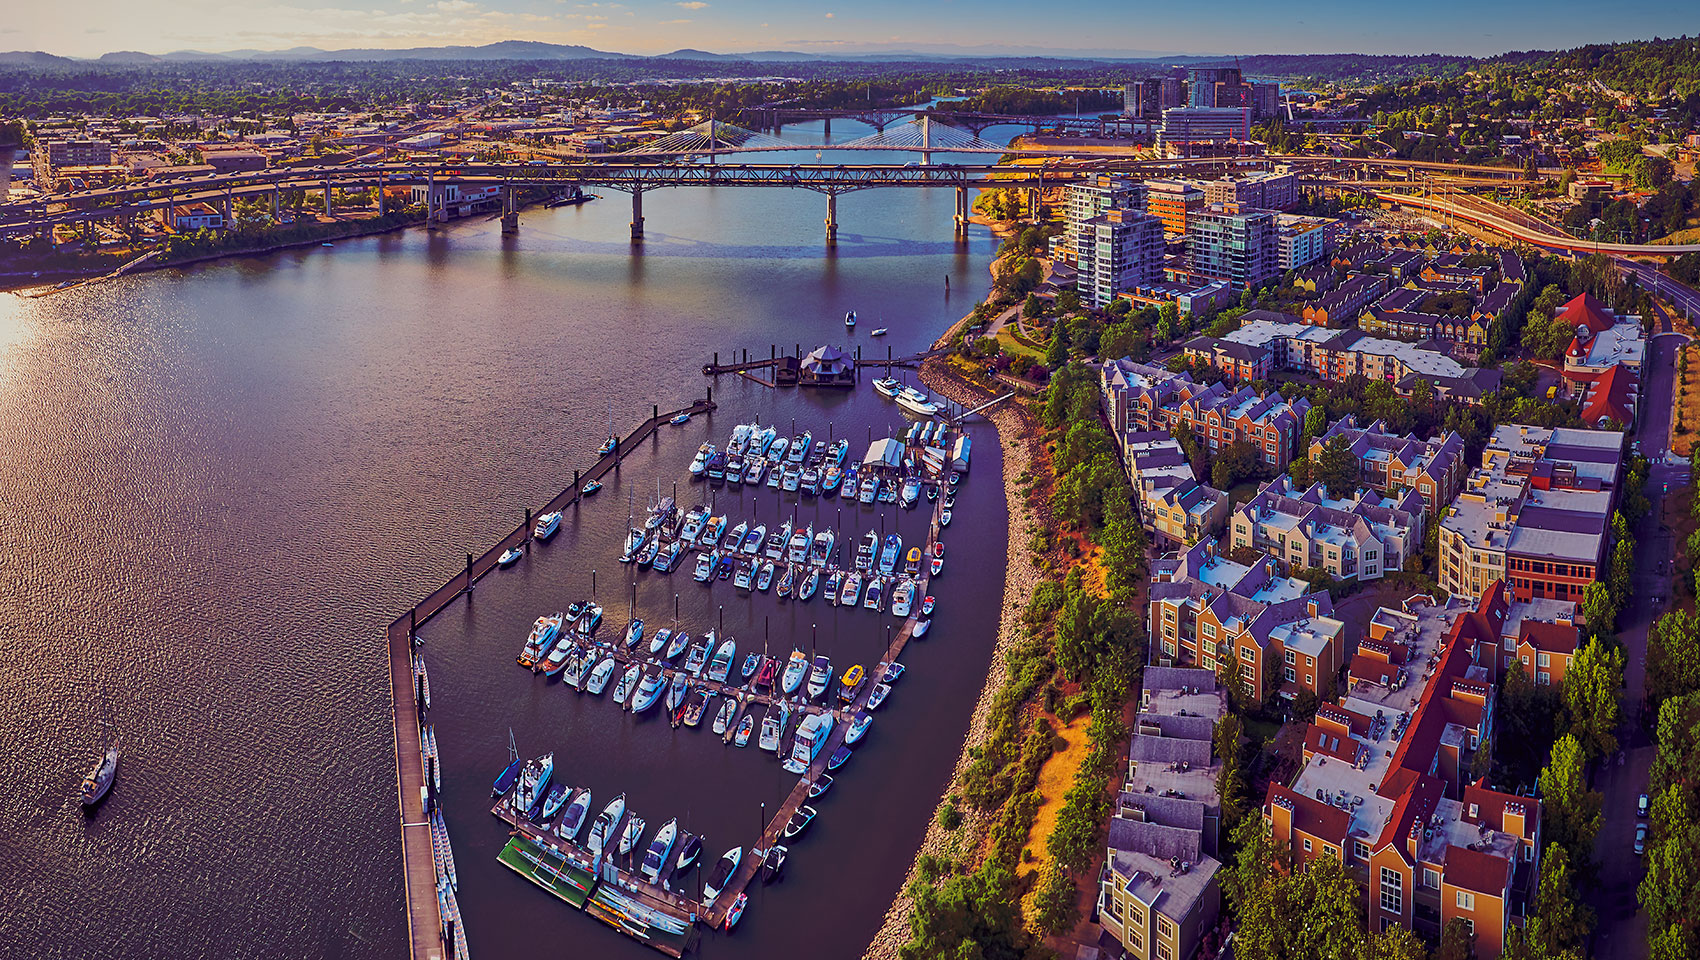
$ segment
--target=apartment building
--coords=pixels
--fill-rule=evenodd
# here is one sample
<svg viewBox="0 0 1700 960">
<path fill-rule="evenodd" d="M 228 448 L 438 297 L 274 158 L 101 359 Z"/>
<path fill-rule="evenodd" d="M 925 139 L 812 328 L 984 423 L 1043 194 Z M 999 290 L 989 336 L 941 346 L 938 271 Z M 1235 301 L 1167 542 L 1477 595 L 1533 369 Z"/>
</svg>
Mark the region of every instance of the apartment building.
<svg viewBox="0 0 1700 960">
<path fill-rule="evenodd" d="M 1146 212 L 1162 220 L 1165 237 L 1171 239 L 1181 238 L 1187 235 L 1189 218 L 1204 207 L 1204 189 L 1196 182 L 1183 180 L 1146 180 Z"/>
<path fill-rule="evenodd" d="M 1208 204 L 1190 218 L 1187 225 L 1188 269 L 1193 275 L 1229 281 L 1234 288 L 1243 289 L 1260 286 L 1278 273 L 1279 251 L 1274 213 L 1231 204 Z"/>
<path fill-rule="evenodd" d="M 1364 487 L 1345 498 L 1330 498 L 1324 484 L 1317 483 L 1302 491 L 1295 488 L 1286 475 L 1264 484 L 1257 494 L 1234 510 L 1230 522 L 1230 543 L 1236 548 L 1250 548 L 1295 568 L 1320 569 L 1339 581 L 1370 581 L 1402 568 L 1406 557 L 1420 551 L 1424 527 L 1424 502 L 1414 488 L 1386 497 Z"/>
<path fill-rule="evenodd" d="M 1161 220 L 1132 209 L 1112 208 L 1082 224 L 1072 243 L 1076 256 L 1077 275 L 1076 286 L 1084 301 L 1095 307 L 1107 307 L 1122 292 L 1161 278 L 1164 258 L 1163 230 Z"/>
<path fill-rule="evenodd" d="M 109 141 L 94 139 L 57 139 L 37 142 L 32 153 L 32 164 L 36 182 L 47 185 L 53 181 L 56 171 L 68 167 L 106 166 L 112 164 L 112 145 Z"/>
<path fill-rule="evenodd" d="M 1219 839 L 1220 801 L 1215 788 L 1221 760 L 1212 755 L 1214 727 L 1227 710 L 1226 696 L 1208 670 L 1151 666 L 1144 673 L 1140 711 L 1129 750 L 1128 776 L 1108 828 L 1106 861 L 1099 881 L 1098 914 L 1105 931 L 1119 942 L 1127 956 L 1141 960 L 1182 960 L 1195 954 L 1202 933 L 1214 925 L 1220 911 L 1219 862 L 1216 858 Z"/>
<path fill-rule="evenodd" d="M 1300 428 L 1311 405 L 1304 397 L 1290 401 L 1273 392 L 1262 394 L 1248 387 L 1234 388 L 1226 384 L 1198 384 L 1190 376 L 1126 360 L 1106 362 L 1100 369 L 1101 391 L 1112 431 L 1119 438 L 1131 431 L 1189 429 L 1207 451 L 1214 452 L 1242 440 L 1259 449 L 1262 461 L 1277 470 L 1283 469 L 1293 456 Z"/>
<path fill-rule="evenodd" d="M 1237 204 L 1247 208 L 1270 210 L 1286 210 L 1296 205 L 1299 198 L 1297 174 L 1289 172 L 1275 172 L 1249 175 L 1241 178 L 1227 178 L 1206 182 L 1204 186 L 1205 205 Z"/>
<path fill-rule="evenodd" d="M 1200 541 L 1175 558 L 1157 561 L 1149 594 L 1148 627 L 1158 657 L 1164 661 L 1195 665 L 1232 678 L 1250 698 L 1266 697 L 1269 674 L 1276 674 L 1280 696 L 1291 697 L 1306 689 L 1319 696 L 1329 689 L 1341 666 L 1344 623 L 1332 617 L 1332 602 L 1326 591 L 1316 591 L 1302 581 L 1276 575 L 1276 564 L 1271 558 L 1248 566 L 1218 555 L 1218 542 L 1213 538 Z"/>
<path fill-rule="evenodd" d="M 1166 431 L 1145 431 L 1125 435 L 1122 446 L 1124 464 L 1134 487 L 1136 503 L 1145 528 L 1152 535 L 1174 543 L 1191 544 L 1206 536 L 1220 532 L 1227 517 L 1229 502 L 1225 492 L 1199 482 L 1178 442 Z"/>
<path fill-rule="evenodd" d="M 1251 108 L 1243 106 L 1220 107 L 1177 107 L 1164 110 L 1158 136 L 1158 150 L 1163 152 L 1172 145 L 1183 146 L 1189 144 L 1213 144 L 1231 141 L 1244 141 L 1250 138 Z"/>
<path fill-rule="evenodd" d="M 1448 592 L 1479 595 L 1497 580 L 1505 580 L 1518 596 L 1579 601 L 1587 584 L 1597 581 L 1606 558 L 1610 517 L 1615 508 L 1622 465 L 1624 434 L 1620 431 L 1533 427 L 1508 423 L 1497 428 L 1482 455 L 1481 465 L 1467 477 L 1464 488 L 1442 518 L 1439 533 L 1440 584 Z"/>
<path fill-rule="evenodd" d="M 1337 241 L 1341 222 L 1335 219 L 1281 214 L 1277 216 L 1278 248 L 1278 267 L 1283 272 L 1298 269 L 1322 260 Z"/>
<path fill-rule="evenodd" d="M 1301 769 L 1290 786 L 1270 784 L 1262 811 L 1273 838 L 1301 863 L 1319 856 L 1337 857 L 1365 891 L 1367 923 L 1374 930 L 1398 923 L 1433 938 L 1454 917 L 1469 924 L 1477 957 L 1494 958 L 1502 953 L 1506 931 L 1537 885 L 1540 843 L 1540 800 L 1504 793 L 1467 776 L 1474 755 L 1493 734 L 1494 707 L 1492 675 L 1472 654 L 1480 637 L 1499 633 L 1486 612 L 1504 605 L 1497 590 L 1472 608 L 1458 599 L 1441 606 L 1428 597 L 1412 597 L 1397 609 L 1378 609 L 1350 669 L 1348 689 L 1338 702 L 1320 707 L 1306 734 Z"/>
<path fill-rule="evenodd" d="M 1261 379 L 1277 369 L 1310 373 L 1326 381 L 1357 375 L 1389 382 L 1399 394 L 1408 396 L 1418 389 L 1419 382 L 1428 384 L 1440 398 L 1475 404 L 1499 387 L 1499 371 L 1464 366 L 1440 351 L 1422 345 L 1365 336 L 1356 329 L 1334 330 L 1307 324 L 1296 316 L 1254 309 L 1246 314 L 1239 329 L 1220 339 L 1201 335 L 1184 345 L 1189 358 L 1204 360 L 1230 377 L 1241 380 Z"/>
<path fill-rule="evenodd" d="M 1318 299 L 1304 304 L 1301 315 L 1303 322 L 1326 327 L 1330 326 L 1339 327 L 1358 315 L 1363 308 L 1383 295 L 1387 289 L 1387 281 L 1383 276 L 1364 274 L 1354 274 Z"/>
<path fill-rule="evenodd" d="M 1387 495 L 1412 490 L 1417 491 L 1429 514 L 1439 514 L 1458 494 L 1467 473 L 1464 443 L 1457 433 L 1449 431 L 1425 441 L 1410 434 L 1399 436 L 1388 431 L 1385 421 L 1379 420 L 1360 427 L 1355 416 L 1349 414 L 1334 423 L 1321 435 L 1312 439 L 1307 455 L 1313 459 L 1319 458 L 1325 446 L 1336 437 L 1343 437 L 1352 454 L 1360 462 L 1360 480 L 1365 486 Z"/>
</svg>

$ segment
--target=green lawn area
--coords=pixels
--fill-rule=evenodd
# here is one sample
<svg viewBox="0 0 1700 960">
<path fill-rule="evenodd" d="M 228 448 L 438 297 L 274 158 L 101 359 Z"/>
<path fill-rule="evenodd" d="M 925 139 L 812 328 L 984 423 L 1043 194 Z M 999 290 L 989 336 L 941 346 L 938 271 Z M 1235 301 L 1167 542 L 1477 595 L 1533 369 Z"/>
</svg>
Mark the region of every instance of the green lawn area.
<svg viewBox="0 0 1700 960">
<path fill-rule="evenodd" d="M 996 334 L 996 339 L 1003 353 L 1012 356 L 1026 355 L 1040 361 L 1044 360 L 1044 353 L 1027 345 L 1016 337 L 1012 328 L 1007 326 Z"/>
</svg>

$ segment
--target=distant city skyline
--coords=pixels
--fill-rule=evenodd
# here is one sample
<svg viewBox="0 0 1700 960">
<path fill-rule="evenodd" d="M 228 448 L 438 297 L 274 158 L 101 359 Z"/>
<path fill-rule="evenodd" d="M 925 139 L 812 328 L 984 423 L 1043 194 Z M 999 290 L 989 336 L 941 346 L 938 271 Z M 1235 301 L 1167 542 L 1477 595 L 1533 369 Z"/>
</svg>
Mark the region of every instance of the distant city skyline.
<svg viewBox="0 0 1700 960">
<path fill-rule="evenodd" d="M 1292 5 L 1226 0 L 1203 11 L 1194 6 L 1085 0 L 1041 7 L 1015 0 L 866 0 L 796 4 L 759 0 L 329 0 L 313 5 L 230 0 L 67 0 L 22 6 L 0 28 L 0 50 L 38 50 L 63 56 L 94 57 L 119 50 L 159 54 L 181 51 L 280 50 L 303 45 L 325 49 L 471 45 L 516 39 L 582 45 L 620 54 L 653 55 L 687 47 L 722 53 L 782 50 L 817 54 L 898 51 L 967 55 L 1114 56 L 1281 53 L 1454 54 L 1478 56 L 1679 34 L 1693 25 L 1692 7 L 1668 0 L 1620 5 L 1587 4 L 1569 0 L 1484 4 L 1447 0 L 1422 5 L 1420 17 L 1410 8 L 1334 0 Z"/>
</svg>

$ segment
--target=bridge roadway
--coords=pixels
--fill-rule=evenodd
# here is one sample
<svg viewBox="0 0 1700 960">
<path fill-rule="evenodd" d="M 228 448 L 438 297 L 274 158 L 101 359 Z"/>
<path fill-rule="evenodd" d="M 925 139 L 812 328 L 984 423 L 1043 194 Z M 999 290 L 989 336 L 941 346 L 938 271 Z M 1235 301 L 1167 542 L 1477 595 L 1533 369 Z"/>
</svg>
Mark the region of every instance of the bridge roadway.
<svg viewBox="0 0 1700 960">
<path fill-rule="evenodd" d="M 1374 195 L 1377 199 L 1447 214 L 1486 230 L 1550 250 L 1583 254 L 1600 253 L 1615 256 L 1674 256 L 1691 252 L 1700 252 L 1700 244 L 1628 244 L 1600 242 L 1563 235 L 1481 209 L 1477 206 L 1465 206 L 1437 197 L 1426 197 L 1375 190 Z"/>
</svg>

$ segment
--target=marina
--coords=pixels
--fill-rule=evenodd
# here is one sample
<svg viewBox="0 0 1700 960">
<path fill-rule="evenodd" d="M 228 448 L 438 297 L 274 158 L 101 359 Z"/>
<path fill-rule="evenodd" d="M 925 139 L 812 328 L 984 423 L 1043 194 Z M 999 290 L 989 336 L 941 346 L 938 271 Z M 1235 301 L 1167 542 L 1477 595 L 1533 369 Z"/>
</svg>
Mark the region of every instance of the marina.
<svg viewBox="0 0 1700 960">
<path fill-rule="evenodd" d="M 845 586 L 837 604 L 884 614 L 887 595 L 901 624 L 873 665 L 847 664 L 838 678 L 827 656 L 817 655 L 804 690 L 802 638 L 785 638 L 791 658 L 746 649 L 741 665 L 735 640 L 720 623 L 690 640 L 691 625 L 638 616 L 636 581 L 627 620 L 616 628 L 595 599 L 576 600 L 559 613 L 543 612 L 531 626 L 517 658 L 520 665 L 581 696 L 599 699 L 617 675 L 611 700 L 635 718 L 659 706 L 673 728 L 699 729 L 705 714 L 713 716 L 711 737 L 746 748 L 761 713 L 758 750 L 771 753 L 796 780 L 752 842 L 730 849 L 707 880 L 696 853 L 688 865 L 669 857 L 679 830 L 677 816 L 652 838 L 623 794 L 603 808 L 582 844 L 578 838 L 593 804 L 589 789 L 568 786 L 573 773 L 556 766 L 553 752 L 523 764 L 515 751 L 495 783 L 492 814 L 513 829 L 496 860 L 557 898 L 669 957 L 689 952 L 701 926 L 729 931 L 749 910 L 748 888 L 780 840 L 800 839 L 817 812 L 805 802 L 820 797 L 881 706 L 904 669 L 898 660 L 910 640 L 927 632 L 933 609 L 913 602 L 927 592 L 932 571 L 919 560 L 943 553 L 938 538 L 967 462 L 945 453 L 946 446 L 967 457 L 943 422 L 914 423 L 903 437 L 872 440 L 860 463 L 875 488 L 888 487 L 891 495 L 866 497 L 867 504 L 930 505 L 925 543 L 905 547 L 898 533 L 855 535 L 787 520 L 770 532 L 766 524 L 739 519 L 729 534 L 712 498 L 682 512 L 674 498 L 655 493 L 640 524 L 633 509 L 620 560 L 665 576 L 688 545 L 716 575 L 697 578 L 712 590 L 725 575 L 720 549 L 739 568 L 735 583 L 749 592 L 770 590 L 778 562 L 797 603 L 807 602 L 806 583 L 867 580 L 866 599 Z M 407 649 L 408 710 L 397 709 L 397 731 L 427 715 L 431 695 L 418 628 L 463 591 L 540 533 L 555 534 L 559 512 L 577 502 L 582 481 L 609 473 L 623 452 L 663 423 L 712 408 L 709 400 L 682 411 L 658 411 L 624 441 L 612 436 L 596 466 L 507 538 L 469 562 L 466 570 L 393 627 Z M 415 930 L 436 931 L 457 957 L 466 955 L 448 832 L 433 798 L 440 784 L 438 747 L 429 726 L 408 740 L 419 744 L 417 769 L 397 746 L 404 824 L 412 811 L 407 787 L 417 782 L 419 809 L 426 821 L 436 916 L 425 899 L 409 916 Z M 849 442 L 803 431 L 789 437 L 755 422 L 737 424 L 724 447 L 733 457 L 797 472 L 847 463 Z M 690 466 L 707 483 L 706 441 Z M 428 877 L 409 878 L 410 902 Z M 923 502 L 922 484 L 935 488 Z M 742 465 L 724 474 L 745 476 Z"/>
</svg>

